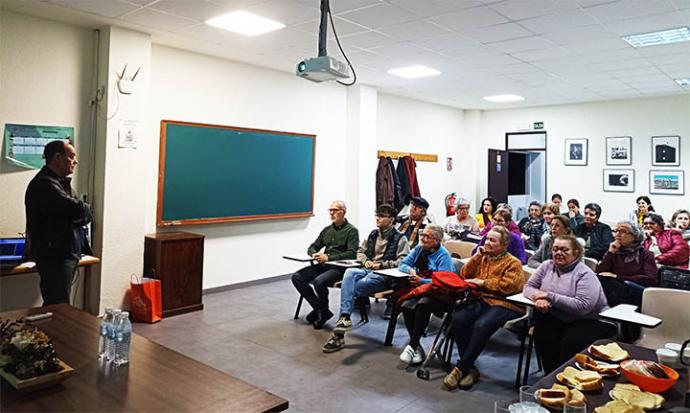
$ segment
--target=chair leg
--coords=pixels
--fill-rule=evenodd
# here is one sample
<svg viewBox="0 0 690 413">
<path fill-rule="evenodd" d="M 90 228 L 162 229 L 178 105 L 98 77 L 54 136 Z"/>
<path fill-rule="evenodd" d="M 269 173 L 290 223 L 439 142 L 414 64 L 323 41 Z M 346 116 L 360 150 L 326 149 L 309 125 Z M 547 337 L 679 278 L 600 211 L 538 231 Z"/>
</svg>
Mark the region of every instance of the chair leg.
<svg viewBox="0 0 690 413">
<path fill-rule="evenodd" d="M 529 337 L 527 349 L 527 354 L 524 373 L 522 385 L 526 385 L 528 380 L 532 351 L 534 344 L 533 334 L 528 334 Z"/>
<path fill-rule="evenodd" d="M 397 323 L 397 319 L 399 314 L 399 308 L 395 305 L 392 310 L 391 317 L 389 321 L 385 338 L 384 342 L 384 346 L 391 346 L 392 344 L 394 334 Z"/>
<path fill-rule="evenodd" d="M 524 361 L 525 345 L 526 335 L 522 335 L 520 341 L 520 348 L 519 357 L 517 365 L 515 382 L 514 384 L 515 388 L 519 388 L 520 386 L 520 378 L 522 371 L 523 359 Z"/>
<path fill-rule="evenodd" d="M 301 307 L 304 297 L 301 295 L 300 295 L 296 309 L 293 319 L 298 319 Z"/>
<path fill-rule="evenodd" d="M 367 323 L 369 322 L 367 309 L 366 306 L 367 305 L 361 305 L 359 306 L 360 318 L 362 323 Z"/>
<path fill-rule="evenodd" d="M 543 370 L 542 361 L 541 363 L 541 358 L 540 358 L 538 353 L 535 350 L 535 356 L 537 361 L 538 367 L 538 372 L 542 372 Z"/>
</svg>

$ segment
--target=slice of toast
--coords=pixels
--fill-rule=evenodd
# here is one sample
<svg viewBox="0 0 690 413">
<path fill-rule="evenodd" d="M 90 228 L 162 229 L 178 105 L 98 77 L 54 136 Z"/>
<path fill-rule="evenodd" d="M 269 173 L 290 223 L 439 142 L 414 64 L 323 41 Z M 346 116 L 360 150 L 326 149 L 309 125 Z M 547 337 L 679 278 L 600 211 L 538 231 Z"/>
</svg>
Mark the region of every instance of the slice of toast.
<svg viewBox="0 0 690 413">
<path fill-rule="evenodd" d="M 616 362 L 624 360 L 629 358 L 629 353 L 618 345 L 618 344 L 614 342 L 605 345 L 601 345 L 597 346 L 593 345 L 589 346 L 588 350 L 592 355 L 596 357 L 604 360 Z"/>
</svg>

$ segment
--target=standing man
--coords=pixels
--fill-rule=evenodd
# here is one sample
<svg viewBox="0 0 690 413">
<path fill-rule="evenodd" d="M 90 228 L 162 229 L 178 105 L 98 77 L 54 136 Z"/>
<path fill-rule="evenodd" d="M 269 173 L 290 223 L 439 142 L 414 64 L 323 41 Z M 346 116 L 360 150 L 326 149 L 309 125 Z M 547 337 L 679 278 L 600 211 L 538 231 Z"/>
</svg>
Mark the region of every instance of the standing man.
<svg viewBox="0 0 690 413">
<path fill-rule="evenodd" d="M 329 309 L 328 287 L 341 279 L 344 271 L 342 268 L 325 266 L 325 262 L 349 259 L 354 259 L 359 241 L 357 228 L 350 224 L 345 218 L 346 206 L 343 201 L 334 201 L 329 208 L 330 217 L 332 224 L 323 229 L 317 238 L 309 247 L 307 252 L 318 263 L 302 269 L 292 275 L 292 284 L 314 309 L 306 317 L 307 323 L 313 323 L 314 329 L 322 329 L 327 320 L 334 316 Z M 308 283 L 314 284 L 313 289 Z M 323 248 L 325 252 L 320 252 Z"/>
<path fill-rule="evenodd" d="M 402 259 L 410 252 L 406 237 L 393 227 L 396 211 L 391 205 L 383 204 L 376 209 L 376 227 L 362 243 L 357 252 L 357 260 L 361 263 L 363 268 L 351 268 L 346 271 L 342 281 L 341 290 L 340 316 L 333 330 L 333 335 L 322 348 L 323 352 L 329 353 L 337 351 L 344 347 L 344 334 L 352 328 L 351 314 L 355 303 L 355 299 L 363 298 L 367 300 L 369 295 L 378 292 L 387 290 L 392 288 L 392 281 L 390 277 L 376 274 L 372 271 L 381 269 L 396 268 Z"/>
<path fill-rule="evenodd" d="M 72 281 L 82 250 L 89 247 L 82 244 L 80 233 L 82 227 L 91 221 L 91 213 L 90 206 L 73 195 L 71 185 L 71 176 L 77 164 L 76 151 L 72 145 L 60 139 L 47 144 L 44 149 L 45 165 L 28 185 L 25 195 L 27 250 L 26 256 L 34 260 L 40 277 L 40 288 L 44 305 L 63 303 L 69 304 Z"/>
<path fill-rule="evenodd" d="M 427 211 L 429 204 L 422 196 L 411 198 L 411 204 L 408 218 L 402 222 L 398 229 L 399 231 L 403 233 L 408 240 L 410 248 L 414 248 L 419 242 L 419 233 L 428 225 L 433 223 L 427 216 Z"/>
</svg>

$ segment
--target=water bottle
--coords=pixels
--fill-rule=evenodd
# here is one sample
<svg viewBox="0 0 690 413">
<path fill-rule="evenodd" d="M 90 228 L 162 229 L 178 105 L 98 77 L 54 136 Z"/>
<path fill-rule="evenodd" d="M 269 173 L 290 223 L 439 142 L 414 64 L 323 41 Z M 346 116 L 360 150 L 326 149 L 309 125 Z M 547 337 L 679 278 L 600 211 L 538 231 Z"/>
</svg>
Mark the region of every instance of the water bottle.
<svg viewBox="0 0 690 413">
<path fill-rule="evenodd" d="M 127 311 L 123 311 L 120 315 L 120 320 L 117 325 L 116 334 L 116 355 L 115 364 L 118 365 L 127 364 L 129 361 L 129 356 L 132 330 L 132 326 L 129 318 L 129 314 Z"/>
<path fill-rule="evenodd" d="M 108 330 L 108 338 L 106 346 L 106 357 L 107 361 L 114 361 L 116 356 L 115 342 L 116 330 L 120 318 L 121 310 L 115 308 L 112 312 L 112 321 L 107 328 Z"/>
<path fill-rule="evenodd" d="M 113 322 L 113 313 L 111 307 L 106 307 L 104 315 L 100 322 L 99 329 L 99 344 L 98 355 L 99 359 L 105 358 L 107 356 L 108 342 L 108 328 Z"/>
</svg>

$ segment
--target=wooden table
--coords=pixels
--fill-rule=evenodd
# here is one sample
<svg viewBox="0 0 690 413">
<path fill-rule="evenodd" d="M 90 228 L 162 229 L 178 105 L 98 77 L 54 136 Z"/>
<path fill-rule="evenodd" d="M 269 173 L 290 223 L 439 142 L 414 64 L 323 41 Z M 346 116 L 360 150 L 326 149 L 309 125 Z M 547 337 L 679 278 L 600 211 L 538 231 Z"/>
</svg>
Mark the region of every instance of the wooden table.
<svg viewBox="0 0 690 413">
<path fill-rule="evenodd" d="M 1 277 L 17 275 L 36 272 L 36 266 L 35 262 L 28 261 L 20 264 L 14 267 L 8 269 L 4 269 L 0 270 L 0 275 Z M 78 263 L 78 267 L 87 267 L 99 263 L 100 259 L 96 257 L 88 255 L 83 255 Z"/>
<path fill-rule="evenodd" d="M 49 311 L 54 314 L 52 318 L 34 323 L 51 337 L 59 357 L 75 370 L 74 375 L 61 384 L 22 396 L 3 380 L 1 386 L 0 412 L 25 411 L 102 412 L 107 411 L 194 412 L 266 412 L 287 410 L 288 401 L 254 386 L 155 343 L 137 334 L 132 334 L 132 344 L 129 364 L 118 368 L 108 368 L 97 360 L 99 334 L 98 329 L 99 321 L 96 317 L 68 305 L 60 304 L 45 307 L 1 313 L 0 317 L 16 319 L 25 315 Z"/>
<path fill-rule="evenodd" d="M 671 389 L 661 395 L 665 398 L 665 402 L 661 409 L 654 412 L 664 412 L 673 407 L 684 406 L 685 395 L 688 388 L 688 368 L 676 369 L 681 374 L 678 380 Z M 584 393 L 587 399 L 587 412 L 593 412 L 594 408 L 605 404 L 612 399 L 607 395 L 616 383 L 630 383 L 622 374 L 613 378 L 603 377 L 604 387 L 601 391 Z M 631 358 L 656 361 L 656 355 L 655 350 L 624 343 L 617 342 L 621 347 L 629 352 Z M 553 372 L 540 380 L 533 385 L 531 389 L 550 388 L 556 381 L 556 374 L 564 370 L 566 366 L 575 366 L 575 361 L 573 357 Z M 593 344 L 598 345 L 606 344 L 612 342 L 611 340 L 598 340 Z M 586 354 L 586 349 L 581 352 Z"/>
</svg>

